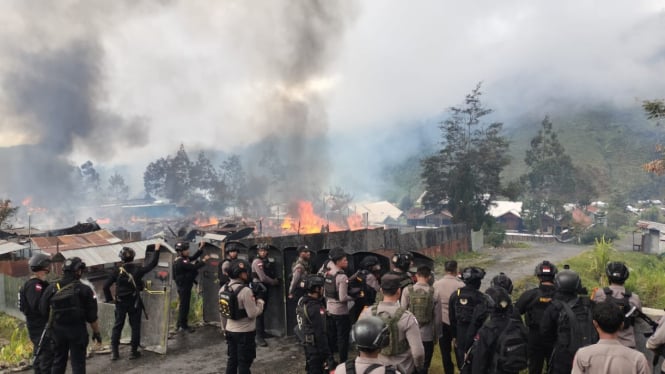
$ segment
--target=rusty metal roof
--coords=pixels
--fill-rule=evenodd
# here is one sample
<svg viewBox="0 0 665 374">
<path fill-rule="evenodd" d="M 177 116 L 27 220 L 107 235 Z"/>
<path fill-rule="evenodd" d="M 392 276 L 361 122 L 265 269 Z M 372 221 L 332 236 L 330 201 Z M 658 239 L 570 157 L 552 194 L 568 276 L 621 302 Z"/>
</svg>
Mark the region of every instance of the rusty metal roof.
<svg viewBox="0 0 665 374">
<path fill-rule="evenodd" d="M 120 243 L 67 250 L 65 253 L 61 252 L 54 256 L 54 259 L 59 258 L 63 259 L 65 258 L 80 257 L 87 266 L 94 266 L 108 264 L 112 264 L 120 261 L 118 255 L 123 247 L 133 248 L 136 254 L 135 260 L 143 260 L 145 257 L 146 246 L 160 242 L 160 246 L 172 253 L 176 252 L 169 244 L 165 243 L 160 239 L 149 239 L 140 241 L 124 243 Z"/>
<path fill-rule="evenodd" d="M 107 230 L 97 230 L 99 231 L 90 232 L 82 234 L 58 236 L 54 237 L 35 237 L 31 238 L 33 244 L 33 248 L 38 248 L 45 252 L 52 254 L 62 251 L 66 251 L 78 249 L 95 246 L 107 245 L 122 242 L 120 238 L 115 237 L 112 233 Z"/>
</svg>

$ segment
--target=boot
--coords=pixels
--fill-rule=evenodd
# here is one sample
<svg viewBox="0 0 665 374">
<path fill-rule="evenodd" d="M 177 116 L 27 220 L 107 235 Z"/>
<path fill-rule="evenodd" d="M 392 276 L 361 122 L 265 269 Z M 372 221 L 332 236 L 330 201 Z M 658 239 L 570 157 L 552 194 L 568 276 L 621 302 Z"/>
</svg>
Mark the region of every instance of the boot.
<svg viewBox="0 0 665 374">
<path fill-rule="evenodd" d="M 119 355 L 119 347 L 117 346 L 112 346 L 112 351 L 111 360 L 114 361 L 118 360 L 120 356 Z"/>
<path fill-rule="evenodd" d="M 264 337 L 257 335 L 256 338 L 256 344 L 259 346 L 263 347 L 267 347 L 268 345 L 264 338 Z"/>
<path fill-rule="evenodd" d="M 141 353 L 137 350 L 133 349 L 130 354 L 129 359 L 131 360 L 136 359 L 141 357 Z"/>
</svg>

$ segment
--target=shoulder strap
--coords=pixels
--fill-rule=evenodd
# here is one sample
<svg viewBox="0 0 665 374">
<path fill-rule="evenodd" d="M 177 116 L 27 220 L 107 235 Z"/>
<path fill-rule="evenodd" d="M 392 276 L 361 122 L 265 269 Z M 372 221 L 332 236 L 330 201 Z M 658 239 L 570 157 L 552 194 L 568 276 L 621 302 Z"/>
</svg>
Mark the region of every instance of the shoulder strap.
<svg viewBox="0 0 665 374">
<path fill-rule="evenodd" d="M 346 373 L 349 374 L 356 374 L 355 366 L 355 362 L 353 359 L 351 360 L 346 361 L 345 365 Z"/>
<path fill-rule="evenodd" d="M 611 297 L 613 293 L 611 289 L 609 287 L 605 287 L 604 286 L 603 291 L 607 297 Z"/>
<path fill-rule="evenodd" d="M 362 373 L 364 374 L 368 374 L 372 372 L 374 370 L 378 368 L 383 366 L 383 365 L 375 363 L 373 364 L 372 364 Z"/>
<path fill-rule="evenodd" d="M 120 274 L 124 274 L 127 275 L 131 283 L 134 287 L 137 292 L 138 290 L 134 278 L 132 274 L 126 271 L 126 270 L 123 266 L 119 266 L 119 270 Z"/>
</svg>

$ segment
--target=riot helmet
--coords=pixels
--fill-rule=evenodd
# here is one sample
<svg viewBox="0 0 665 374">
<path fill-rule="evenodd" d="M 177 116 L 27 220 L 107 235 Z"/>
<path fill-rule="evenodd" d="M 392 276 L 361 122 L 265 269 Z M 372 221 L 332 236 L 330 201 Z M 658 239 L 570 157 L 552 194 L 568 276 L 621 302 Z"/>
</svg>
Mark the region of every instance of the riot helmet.
<svg viewBox="0 0 665 374">
<path fill-rule="evenodd" d="M 500 271 L 500 274 L 495 276 L 491 281 L 490 285 L 493 287 L 500 287 L 507 291 L 509 293 L 507 294 L 512 294 L 513 288 L 513 283 L 511 279 L 504 273 Z"/>
<path fill-rule="evenodd" d="M 328 258 L 335 262 L 347 256 L 346 252 L 341 247 L 337 247 L 330 250 Z"/>
<path fill-rule="evenodd" d="M 302 287 L 309 292 L 313 292 L 317 290 L 314 289 L 318 287 L 320 288 L 324 286 L 325 280 L 323 276 L 316 274 L 311 274 L 306 277 L 304 281 L 302 281 Z"/>
<path fill-rule="evenodd" d="M 230 278 L 235 279 L 236 279 L 240 278 L 240 274 L 244 272 L 249 274 L 250 265 L 247 261 L 240 259 L 236 259 L 232 261 L 231 262 L 230 267 L 228 273 Z"/>
<path fill-rule="evenodd" d="M 511 306 L 512 302 L 511 298 L 507 290 L 501 286 L 494 286 L 494 285 L 486 290 L 486 294 L 490 297 L 496 310 L 505 310 Z"/>
<path fill-rule="evenodd" d="M 609 262 L 606 267 L 606 274 L 611 283 L 622 284 L 628 279 L 629 275 L 629 271 L 625 264 L 621 262 Z"/>
<path fill-rule="evenodd" d="M 354 325 L 351 332 L 351 337 L 359 349 L 363 350 L 376 351 L 388 346 L 390 342 L 390 332 L 388 327 L 384 321 L 379 317 L 372 316 L 359 319 Z"/>
<path fill-rule="evenodd" d="M 375 256 L 369 255 L 371 256 L 364 257 L 360 262 L 359 266 L 360 268 L 371 272 L 374 271 L 379 271 L 381 268 L 378 258 Z"/>
<path fill-rule="evenodd" d="M 310 248 L 306 245 L 302 244 L 304 245 L 300 245 L 297 247 L 297 251 L 298 253 L 307 252 L 312 252 Z"/>
<path fill-rule="evenodd" d="M 73 257 L 69 259 L 66 259 L 62 268 L 63 272 L 75 273 L 79 270 L 83 270 L 83 272 L 86 268 L 86 264 L 82 261 L 82 259 L 78 257 Z"/>
<path fill-rule="evenodd" d="M 397 268 L 405 272 L 407 272 L 409 269 L 413 260 L 413 255 L 409 252 L 396 252 L 391 259 L 391 263 Z"/>
<path fill-rule="evenodd" d="M 29 261 L 29 267 L 32 272 L 43 271 L 48 271 L 51 264 L 51 259 L 49 255 L 41 252 L 38 252 L 33 254 Z"/>
<path fill-rule="evenodd" d="M 480 282 L 484 277 L 486 273 L 485 273 L 484 269 L 483 269 L 479 267 L 467 267 L 463 269 L 462 274 L 462 280 L 466 283 L 472 282 L 476 282 L 480 283 Z"/>
<path fill-rule="evenodd" d="M 581 288 L 581 279 L 577 273 L 569 269 L 565 269 L 557 273 L 554 279 L 554 282 L 557 290 L 566 293 L 577 293 Z"/>
<path fill-rule="evenodd" d="M 119 257 L 121 261 L 126 263 L 131 262 L 134 260 L 135 256 L 135 251 L 131 248 L 127 247 L 123 247 L 119 253 Z"/>
<path fill-rule="evenodd" d="M 553 281 L 555 276 L 558 271 L 556 266 L 549 261 L 545 260 L 536 266 L 535 271 L 535 275 L 542 281 Z"/>
<path fill-rule="evenodd" d="M 175 249 L 177 252 L 181 252 L 189 249 L 189 242 L 181 241 L 180 241 L 175 244 Z"/>
</svg>

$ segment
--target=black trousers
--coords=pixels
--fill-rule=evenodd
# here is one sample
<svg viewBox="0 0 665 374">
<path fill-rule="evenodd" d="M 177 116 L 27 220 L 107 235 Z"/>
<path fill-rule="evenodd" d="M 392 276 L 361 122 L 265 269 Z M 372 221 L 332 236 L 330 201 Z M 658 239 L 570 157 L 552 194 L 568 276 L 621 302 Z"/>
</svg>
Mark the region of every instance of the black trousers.
<svg viewBox="0 0 665 374">
<path fill-rule="evenodd" d="M 333 321 L 335 326 L 336 338 L 336 343 L 339 354 L 339 362 L 346 362 L 348 358 L 349 340 L 351 328 L 351 321 L 349 315 L 331 315 Z"/>
<path fill-rule="evenodd" d="M 178 286 L 179 304 L 179 310 L 178 319 L 176 324 L 176 328 L 188 328 L 188 316 L 190 308 L 191 294 L 192 289 L 193 285 Z"/>
<path fill-rule="evenodd" d="M 50 333 L 47 333 L 44 338 L 40 350 L 39 354 L 34 360 L 33 364 L 34 374 L 47 374 L 51 372 L 51 370 L 53 359 L 53 348 Z M 33 346 L 33 353 L 38 349 L 41 337 L 45 327 L 43 326 L 33 326 L 29 323 L 27 323 L 28 334 Z"/>
<path fill-rule="evenodd" d="M 306 374 L 324 374 L 324 364 L 327 358 L 322 355 L 315 346 L 305 346 L 304 348 L 306 360 Z"/>
<path fill-rule="evenodd" d="M 117 303 L 115 309 L 115 320 L 111 337 L 111 346 L 117 348 L 119 346 L 121 333 L 125 323 L 126 316 L 128 316 L 131 329 L 131 345 L 132 351 L 136 351 L 139 347 L 140 339 L 141 309 L 136 307 L 134 300 L 130 300 Z"/>
<path fill-rule="evenodd" d="M 264 298 L 264 313 L 261 313 L 256 319 L 256 336 L 264 338 L 266 337 L 265 328 L 265 321 L 264 317 L 266 313 L 265 313 L 269 300 L 268 292 L 266 292 Z M 269 285 L 265 287 L 268 289 Z"/>
<path fill-rule="evenodd" d="M 440 350 L 445 374 L 454 374 L 454 366 L 451 355 L 452 349 L 452 338 L 453 340 L 452 331 L 450 325 L 443 323 L 442 326 L 442 335 L 439 341 L 439 346 Z M 461 366 L 458 361 L 458 366 Z"/>
<path fill-rule="evenodd" d="M 423 341 L 423 343 L 425 354 L 424 363 L 424 367 L 427 371 L 429 369 L 433 355 L 434 345 L 434 341 Z"/>
<path fill-rule="evenodd" d="M 65 373 L 69 355 L 71 362 L 72 374 L 86 374 L 86 351 L 89 337 L 85 325 L 75 326 L 59 326 L 55 325 L 53 329 L 54 356 L 51 374 L 63 374 Z"/>
<path fill-rule="evenodd" d="M 529 374 L 542 374 L 543 372 L 544 365 L 549 359 L 552 353 L 553 346 L 554 342 L 549 342 L 545 341 L 538 331 L 538 326 L 529 329 L 527 352 L 528 356 L 528 370 Z"/>
<path fill-rule="evenodd" d="M 226 331 L 227 355 L 227 361 L 226 374 L 251 374 L 250 368 L 256 356 L 256 352 L 255 331 L 249 332 L 234 332 Z"/>
<path fill-rule="evenodd" d="M 562 349 L 558 349 L 554 348 L 551 357 L 548 363 L 548 374 L 569 374 L 572 370 L 574 355 Z"/>
</svg>

